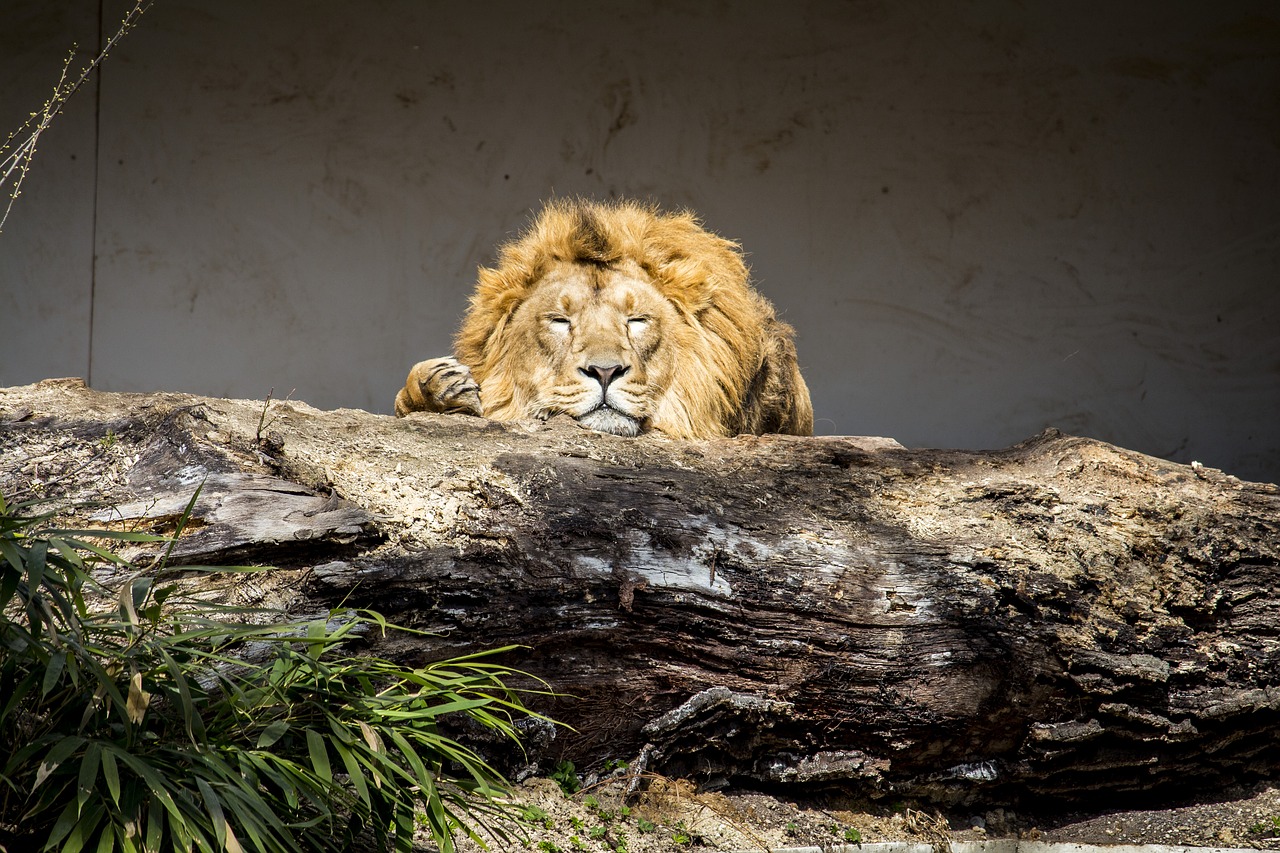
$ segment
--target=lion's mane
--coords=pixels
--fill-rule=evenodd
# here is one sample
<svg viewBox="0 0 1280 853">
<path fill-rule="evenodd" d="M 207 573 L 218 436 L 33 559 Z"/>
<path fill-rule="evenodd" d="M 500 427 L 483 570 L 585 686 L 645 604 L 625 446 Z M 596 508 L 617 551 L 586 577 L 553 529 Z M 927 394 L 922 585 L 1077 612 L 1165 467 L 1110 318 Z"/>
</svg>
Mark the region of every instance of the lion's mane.
<svg viewBox="0 0 1280 853">
<path fill-rule="evenodd" d="M 681 319 L 674 377 L 664 392 L 668 404 L 649 427 L 677 438 L 701 438 L 748 433 L 778 432 L 805 435 L 812 433 L 812 410 L 808 390 L 798 368 L 791 327 L 777 319 L 773 306 L 752 288 L 739 245 L 706 231 L 691 212 L 663 213 L 652 207 L 628 201 L 606 203 L 568 199 L 548 204 L 525 233 L 501 247 L 495 267 L 480 269 L 478 282 L 456 341 L 455 355 L 470 368 L 482 390 L 488 416 L 491 404 L 511 399 L 517 376 L 538 351 L 529 343 L 532 330 L 520 327 L 516 309 L 553 265 L 565 262 L 607 267 L 633 262 L 676 309 Z"/>
</svg>

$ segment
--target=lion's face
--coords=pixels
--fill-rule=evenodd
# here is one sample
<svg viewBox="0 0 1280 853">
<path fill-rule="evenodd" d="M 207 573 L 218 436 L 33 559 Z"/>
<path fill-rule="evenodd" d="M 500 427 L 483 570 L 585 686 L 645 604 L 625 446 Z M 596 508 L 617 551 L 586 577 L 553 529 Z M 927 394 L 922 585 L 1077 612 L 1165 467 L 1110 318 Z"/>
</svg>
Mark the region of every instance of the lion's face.
<svg viewBox="0 0 1280 853">
<path fill-rule="evenodd" d="M 664 214 L 635 203 L 574 201 L 548 204 L 525 234 L 501 247 L 497 266 L 480 268 L 475 290 L 455 343 L 455 356 L 471 372 L 484 416 L 501 422 L 566 413 L 592 429 L 628 436 L 652 430 L 674 438 L 709 438 L 742 433 L 784 432 L 804 435 L 812 433 L 812 407 L 797 365 L 790 327 L 778 320 L 771 305 L 752 288 L 738 245 L 704 230 L 690 213 Z M 412 391 L 421 397 L 421 384 L 411 376 Z"/>
<path fill-rule="evenodd" d="M 634 263 L 615 268 L 578 263 L 561 263 L 549 270 L 509 318 L 509 331 L 524 343 L 520 371 L 514 378 L 516 396 L 524 410 L 540 418 L 563 413 L 594 430 L 632 437 L 647 429 L 672 378 L 673 366 L 667 339 L 681 321 L 675 309 Z"/>
</svg>

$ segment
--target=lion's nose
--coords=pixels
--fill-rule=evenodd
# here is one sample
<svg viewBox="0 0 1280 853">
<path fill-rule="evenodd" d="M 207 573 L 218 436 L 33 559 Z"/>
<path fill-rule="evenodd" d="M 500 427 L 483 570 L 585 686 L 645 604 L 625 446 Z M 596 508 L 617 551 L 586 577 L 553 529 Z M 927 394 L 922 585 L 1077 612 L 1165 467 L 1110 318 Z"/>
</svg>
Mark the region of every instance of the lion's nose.
<svg viewBox="0 0 1280 853">
<path fill-rule="evenodd" d="M 607 389 L 612 381 L 628 372 L 629 367 L 617 363 L 605 365 L 589 365 L 579 369 L 582 374 L 596 379 L 603 389 Z"/>
</svg>

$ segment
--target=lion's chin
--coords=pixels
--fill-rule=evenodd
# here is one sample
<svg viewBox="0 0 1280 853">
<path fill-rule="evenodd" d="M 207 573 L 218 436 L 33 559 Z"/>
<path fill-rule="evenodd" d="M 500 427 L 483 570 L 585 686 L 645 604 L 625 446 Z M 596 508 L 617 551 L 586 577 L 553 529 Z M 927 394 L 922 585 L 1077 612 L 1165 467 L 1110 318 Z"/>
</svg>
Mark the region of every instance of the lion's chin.
<svg viewBox="0 0 1280 853">
<path fill-rule="evenodd" d="M 613 408 L 606 406 L 602 406 L 576 418 L 581 425 L 597 431 L 621 436 L 634 437 L 641 432 L 641 421 Z"/>
</svg>

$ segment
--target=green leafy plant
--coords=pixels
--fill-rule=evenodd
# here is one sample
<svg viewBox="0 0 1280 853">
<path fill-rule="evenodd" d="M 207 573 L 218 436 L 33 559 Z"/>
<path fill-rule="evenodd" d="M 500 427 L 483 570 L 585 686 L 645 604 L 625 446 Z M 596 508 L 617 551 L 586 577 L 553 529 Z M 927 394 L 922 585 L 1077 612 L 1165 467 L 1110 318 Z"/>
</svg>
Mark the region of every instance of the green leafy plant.
<svg viewBox="0 0 1280 853">
<path fill-rule="evenodd" d="M 642 817 L 638 817 L 636 826 L 639 832 L 646 834 L 655 831 L 656 827 L 655 823 Z"/>
<path fill-rule="evenodd" d="M 545 829 L 550 830 L 554 828 L 554 821 L 544 809 L 534 805 L 526 805 L 522 810 L 520 816 L 520 820 L 525 823 L 541 825 Z"/>
<path fill-rule="evenodd" d="M 441 732 L 441 721 L 464 718 L 518 744 L 514 720 L 527 713 L 518 694 L 503 683 L 516 673 L 487 659 L 504 648 L 409 669 L 377 657 L 348 654 L 346 646 L 363 635 L 400 630 L 375 612 L 342 610 L 307 622 L 262 623 L 280 614 L 219 605 L 182 594 L 165 564 L 196 497 L 170 540 L 141 533 L 52 529 L 32 504 L 9 505 L 0 497 L 0 831 L 0 846 L 75 851 L 324 851 L 347 849 L 410 850 L 415 824 L 426 828 L 442 852 L 452 851 L 455 832 L 474 837 L 479 826 L 506 838 L 495 818 L 508 814 L 506 780 L 474 751 Z M 107 548 L 110 541 L 168 543 L 162 558 L 141 572 Z M 94 580 L 93 569 L 106 563 L 126 579 L 110 590 Z M 183 573 L 251 570 L 181 568 Z M 95 598 L 105 598 L 110 607 L 90 607 Z"/>
<path fill-rule="evenodd" d="M 113 448 L 118 442 L 118 437 L 109 427 L 103 436 L 99 439 L 98 444 L 103 451 L 107 451 Z"/>
<path fill-rule="evenodd" d="M 520 820 L 529 823 L 539 823 L 547 817 L 548 813 L 543 809 L 535 805 L 527 805 L 522 808 L 520 815 Z"/>
<path fill-rule="evenodd" d="M 1256 823 L 1249 828 L 1249 833 L 1257 835 L 1280 835 L 1280 816 L 1270 816 L 1270 817 Z"/>
<path fill-rule="evenodd" d="M 861 844 L 861 835 L 859 830 L 853 827 L 846 827 L 837 823 L 833 823 L 828 826 L 828 829 L 832 835 L 849 843 L 856 844 Z"/>
<path fill-rule="evenodd" d="M 550 775 L 551 779 L 556 782 L 566 796 L 570 796 L 578 792 L 581 788 L 581 782 L 578 776 L 573 762 L 566 760 L 557 764 Z"/>
<path fill-rule="evenodd" d="M 612 822 L 616 816 L 614 811 L 606 808 L 601 804 L 598 798 L 593 795 L 587 795 L 583 800 L 583 806 L 606 824 Z"/>
<path fill-rule="evenodd" d="M 692 846 L 694 840 L 693 835 L 688 829 L 683 821 L 679 821 L 672 829 L 671 836 L 673 843 L 679 846 Z"/>
</svg>

